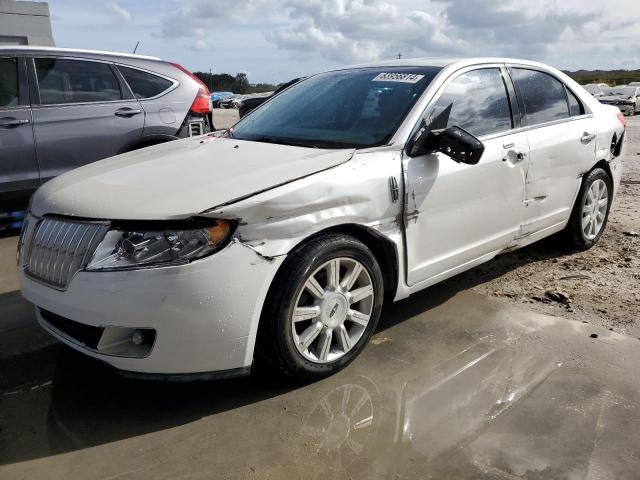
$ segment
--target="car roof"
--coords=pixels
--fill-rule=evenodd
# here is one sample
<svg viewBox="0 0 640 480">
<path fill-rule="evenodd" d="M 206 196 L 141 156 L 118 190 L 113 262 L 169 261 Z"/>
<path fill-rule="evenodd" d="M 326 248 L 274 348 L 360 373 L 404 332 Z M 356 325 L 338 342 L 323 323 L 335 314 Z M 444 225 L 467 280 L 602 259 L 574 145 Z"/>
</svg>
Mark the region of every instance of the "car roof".
<svg viewBox="0 0 640 480">
<path fill-rule="evenodd" d="M 57 48 L 59 47 L 29 46 L 0 46 L 0 53 L 9 51 L 13 52 L 34 53 L 38 53 L 42 52 L 47 53 L 74 54 L 89 54 L 107 56 L 142 59 L 149 60 L 161 60 L 160 58 L 151 56 L 116 52 L 104 51 L 85 49 Z"/>
<path fill-rule="evenodd" d="M 501 57 L 454 58 L 426 57 L 420 58 L 394 59 L 372 62 L 345 67 L 340 69 L 375 67 L 417 67 L 421 66 L 428 67 L 461 67 L 483 64 L 490 64 L 501 63 L 527 65 L 535 67 L 539 67 L 547 69 L 552 68 L 545 64 L 529 60 Z"/>
</svg>

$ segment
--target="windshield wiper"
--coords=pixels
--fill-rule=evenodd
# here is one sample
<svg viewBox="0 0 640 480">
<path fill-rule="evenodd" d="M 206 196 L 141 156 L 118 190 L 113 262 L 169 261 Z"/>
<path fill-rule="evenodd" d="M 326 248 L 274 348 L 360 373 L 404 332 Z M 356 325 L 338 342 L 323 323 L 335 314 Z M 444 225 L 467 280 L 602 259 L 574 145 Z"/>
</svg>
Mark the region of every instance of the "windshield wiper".
<svg viewBox="0 0 640 480">
<path fill-rule="evenodd" d="M 295 141 L 288 139 L 279 138 L 268 136 L 263 136 L 250 140 L 258 142 L 277 144 L 293 146 L 297 146 L 311 148 L 319 148 L 318 146 L 312 143 L 301 142 L 299 141 Z"/>
</svg>

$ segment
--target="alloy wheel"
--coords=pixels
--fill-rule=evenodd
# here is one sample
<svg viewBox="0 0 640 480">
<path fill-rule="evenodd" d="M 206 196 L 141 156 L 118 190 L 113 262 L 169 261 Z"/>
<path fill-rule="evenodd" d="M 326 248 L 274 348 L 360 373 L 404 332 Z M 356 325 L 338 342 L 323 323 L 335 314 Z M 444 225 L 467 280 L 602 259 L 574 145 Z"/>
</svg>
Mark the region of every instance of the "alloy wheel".
<svg viewBox="0 0 640 480">
<path fill-rule="evenodd" d="M 366 330 L 373 310 L 375 295 L 372 279 L 365 266 L 353 258 L 341 257 L 329 260 L 317 269 L 306 279 L 303 287 L 298 296 L 291 317 L 291 331 L 296 348 L 305 359 L 315 363 L 328 363 L 337 360 L 354 348 Z"/>
<path fill-rule="evenodd" d="M 605 181 L 601 179 L 596 179 L 590 186 L 586 194 L 582 210 L 582 228 L 585 238 L 592 240 L 600 233 L 605 221 L 608 205 L 608 189 Z"/>
</svg>

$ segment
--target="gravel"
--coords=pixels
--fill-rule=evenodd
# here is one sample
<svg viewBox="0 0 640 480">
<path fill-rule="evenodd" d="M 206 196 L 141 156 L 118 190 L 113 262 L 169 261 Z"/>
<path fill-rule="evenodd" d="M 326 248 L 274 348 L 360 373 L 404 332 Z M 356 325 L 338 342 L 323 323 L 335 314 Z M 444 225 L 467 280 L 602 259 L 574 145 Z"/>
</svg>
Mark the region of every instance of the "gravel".
<svg viewBox="0 0 640 480">
<path fill-rule="evenodd" d="M 524 305 L 537 311 L 594 324 L 629 336 L 640 337 L 640 232 L 640 143 L 640 116 L 627 117 L 628 126 L 626 151 L 623 160 L 623 181 L 615 199 L 606 230 L 599 243 L 587 252 L 567 252 L 555 236 L 520 250 L 500 256 L 488 263 L 447 281 L 455 284 L 458 289 L 468 287 L 510 303 Z"/>
</svg>

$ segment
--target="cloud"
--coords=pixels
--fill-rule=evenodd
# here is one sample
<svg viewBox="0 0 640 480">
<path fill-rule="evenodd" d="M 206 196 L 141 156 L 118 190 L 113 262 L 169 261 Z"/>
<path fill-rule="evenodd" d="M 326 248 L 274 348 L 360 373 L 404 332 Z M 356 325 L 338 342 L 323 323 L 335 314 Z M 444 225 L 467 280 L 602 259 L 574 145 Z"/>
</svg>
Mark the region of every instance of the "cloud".
<svg viewBox="0 0 640 480">
<path fill-rule="evenodd" d="M 325 58 L 339 62 L 359 62 L 394 56 L 400 52 L 406 56 L 430 54 L 453 54 L 463 51 L 465 42 L 452 37 L 442 28 L 445 24 L 445 19 L 436 14 L 420 10 L 403 13 L 395 6 L 383 1 L 345 0 L 322 1 L 284 0 L 282 4 L 284 11 L 288 12 L 291 19 L 295 19 L 290 26 L 282 27 L 268 33 L 265 37 L 282 49 L 308 53 L 316 52 Z"/>
<path fill-rule="evenodd" d="M 542 59 L 562 57 L 571 60 L 572 52 L 588 46 L 603 55 L 604 48 L 613 49 L 620 46 L 605 42 L 613 33 L 626 28 L 631 32 L 635 19 L 623 16 L 636 0 L 609 0 L 619 6 L 603 9 L 597 0 L 565 0 L 561 3 L 551 0 L 534 3 L 522 0 L 404 0 L 397 2 L 385 0 L 247 0 L 239 3 L 234 0 L 180 0 L 179 8 L 161 18 L 160 37 L 192 39 L 191 48 L 206 46 L 206 39 L 227 28 L 260 28 L 268 42 L 300 59 L 319 58 L 340 64 L 361 62 L 394 57 L 400 52 L 404 57 L 427 56 L 510 56 Z"/>
<path fill-rule="evenodd" d="M 254 21 L 256 17 L 264 12 L 268 12 L 272 3 L 267 0 L 247 0 L 240 2 L 233 0 L 192 0 L 181 2 L 181 6 L 163 16 L 160 21 L 161 27 L 158 36 L 168 38 L 177 38 L 202 37 L 205 31 L 212 35 L 229 20 L 238 23 Z M 275 5 L 281 0 L 275 0 Z"/>
<path fill-rule="evenodd" d="M 201 38 L 199 38 L 194 41 L 192 45 L 192 49 L 198 51 L 203 51 L 208 49 L 208 45 L 206 41 Z"/>
<path fill-rule="evenodd" d="M 130 22 L 132 19 L 132 15 L 128 10 L 124 8 L 114 1 L 112 2 L 107 2 L 104 6 L 113 23 L 126 22 Z"/>
</svg>

